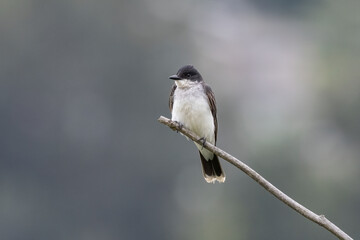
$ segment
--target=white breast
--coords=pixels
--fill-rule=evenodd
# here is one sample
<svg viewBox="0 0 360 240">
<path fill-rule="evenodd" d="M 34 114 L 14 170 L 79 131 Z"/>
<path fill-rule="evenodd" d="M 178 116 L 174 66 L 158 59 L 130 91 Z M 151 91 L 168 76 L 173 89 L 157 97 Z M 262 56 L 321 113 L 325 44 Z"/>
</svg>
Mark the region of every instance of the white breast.
<svg viewBox="0 0 360 240">
<path fill-rule="evenodd" d="M 174 96 L 174 100 L 172 114 L 172 120 L 182 123 L 185 127 L 189 129 L 198 135 L 198 136 L 206 138 L 207 141 L 215 145 L 215 138 L 214 129 L 215 129 L 213 117 L 210 108 L 209 104 L 208 99 L 203 89 L 203 86 L 199 83 L 189 88 L 182 88 L 178 87 L 175 91 Z M 196 145 L 201 151 L 206 159 L 212 159 L 213 154 L 200 146 Z"/>
</svg>

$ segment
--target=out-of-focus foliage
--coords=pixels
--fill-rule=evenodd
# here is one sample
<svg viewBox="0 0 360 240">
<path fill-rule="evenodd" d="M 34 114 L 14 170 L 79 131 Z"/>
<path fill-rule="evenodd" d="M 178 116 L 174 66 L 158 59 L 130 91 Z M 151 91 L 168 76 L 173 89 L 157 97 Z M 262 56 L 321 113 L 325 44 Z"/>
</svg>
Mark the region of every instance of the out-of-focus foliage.
<svg viewBox="0 0 360 240">
<path fill-rule="evenodd" d="M 360 160 L 360 18 L 358 12 L 360 2 L 354 1 L 270 1 L 79 1 L 2 0 L 0 4 L 0 229 L 1 239 L 87 239 L 265 239 L 332 239 L 331 234 L 297 214 L 273 197 L 242 173 L 227 163 L 223 163 L 227 176 L 226 184 L 207 184 L 202 178 L 198 154 L 194 145 L 155 121 L 161 115 L 170 116 L 167 106 L 168 96 L 172 81 L 166 78 L 184 64 L 195 64 L 217 96 L 219 128 L 218 145 L 248 164 L 289 195 L 315 212 L 324 214 L 353 237 L 359 237 L 358 224 L 360 220 Z"/>
</svg>

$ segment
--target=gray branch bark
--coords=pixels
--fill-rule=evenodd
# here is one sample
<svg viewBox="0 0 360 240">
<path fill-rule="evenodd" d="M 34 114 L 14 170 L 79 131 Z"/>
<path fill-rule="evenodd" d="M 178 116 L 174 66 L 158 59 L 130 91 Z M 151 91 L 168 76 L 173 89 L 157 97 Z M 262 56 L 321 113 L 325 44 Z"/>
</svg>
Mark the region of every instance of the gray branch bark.
<svg viewBox="0 0 360 240">
<path fill-rule="evenodd" d="M 206 141 L 204 147 L 218 156 L 222 158 L 238 168 L 258 183 L 269 192 L 284 203 L 308 219 L 314 222 L 323 227 L 336 236 L 340 239 L 352 240 L 352 238 L 330 221 L 323 215 L 318 215 L 303 206 L 288 196 L 273 185 L 263 177 L 247 165 L 231 155 L 217 147 L 213 145 Z M 193 141 L 199 144 L 203 144 L 199 137 L 188 129 L 182 128 L 178 123 L 166 118 L 162 116 L 157 121 L 168 126 L 173 130 L 175 130 L 181 133 L 186 136 Z"/>
</svg>

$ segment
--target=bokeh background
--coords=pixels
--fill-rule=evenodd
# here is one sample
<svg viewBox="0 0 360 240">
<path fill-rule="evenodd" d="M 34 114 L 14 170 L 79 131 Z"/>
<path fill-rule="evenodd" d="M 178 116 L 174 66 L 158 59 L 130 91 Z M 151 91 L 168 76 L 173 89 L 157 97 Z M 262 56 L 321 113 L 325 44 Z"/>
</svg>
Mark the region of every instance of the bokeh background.
<svg viewBox="0 0 360 240">
<path fill-rule="evenodd" d="M 226 184 L 207 184 L 202 177 L 199 158 L 195 146 L 156 121 L 160 114 L 169 117 L 168 98 L 172 82 L 167 78 L 185 64 L 195 64 L 217 97 L 219 127 L 218 146 L 242 160 L 286 193 L 316 213 L 323 214 L 355 239 L 360 237 L 360 147 L 360 1 L 310 0 L 170 1 L 160 0 L 144 1 L 96 1 L 66 0 L 62 1 L 0 0 L 0 238 L 5 240 L 28 239 L 78 240 L 155 239 L 337 239 L 324 229 L 307 220 L 280 202 L 240 171 L 223 161 L 223 167 L 227 174 Z"/>
</svg>

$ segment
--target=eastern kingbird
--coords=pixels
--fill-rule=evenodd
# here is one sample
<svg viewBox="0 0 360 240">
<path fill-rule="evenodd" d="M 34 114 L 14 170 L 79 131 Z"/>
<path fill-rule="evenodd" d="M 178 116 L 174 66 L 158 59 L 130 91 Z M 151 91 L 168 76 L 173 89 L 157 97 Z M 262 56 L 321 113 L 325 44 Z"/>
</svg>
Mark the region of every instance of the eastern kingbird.
<svg viewBox="0 0 360 240">
<path fill-rule="evenodd" d="M 176 81 L 171 90 L 169 101 L 169 106 L 172 116 L 172 120 L 177 122 L 194 132 L 204 140 L 202 141 L 207 141 L 215 145 L 217 138 L 217 129 L 218 127 L 216 113 L 217 112 L 215 98 L 214 94 L 209 86 L 205 84 L 201 75 L 192 65 L 186 65 L 178 70 L 177 74 L 171 76 L 168 78 Z M 225 182 L 225 175 L 221 167 L 218 157 L 214 154 L 206 149 L 201 145 L 195 143 L 199 151 L 202 165 L 203 173 L 205 180 L 210 183 L 221 182 Z"/>
</svg>

